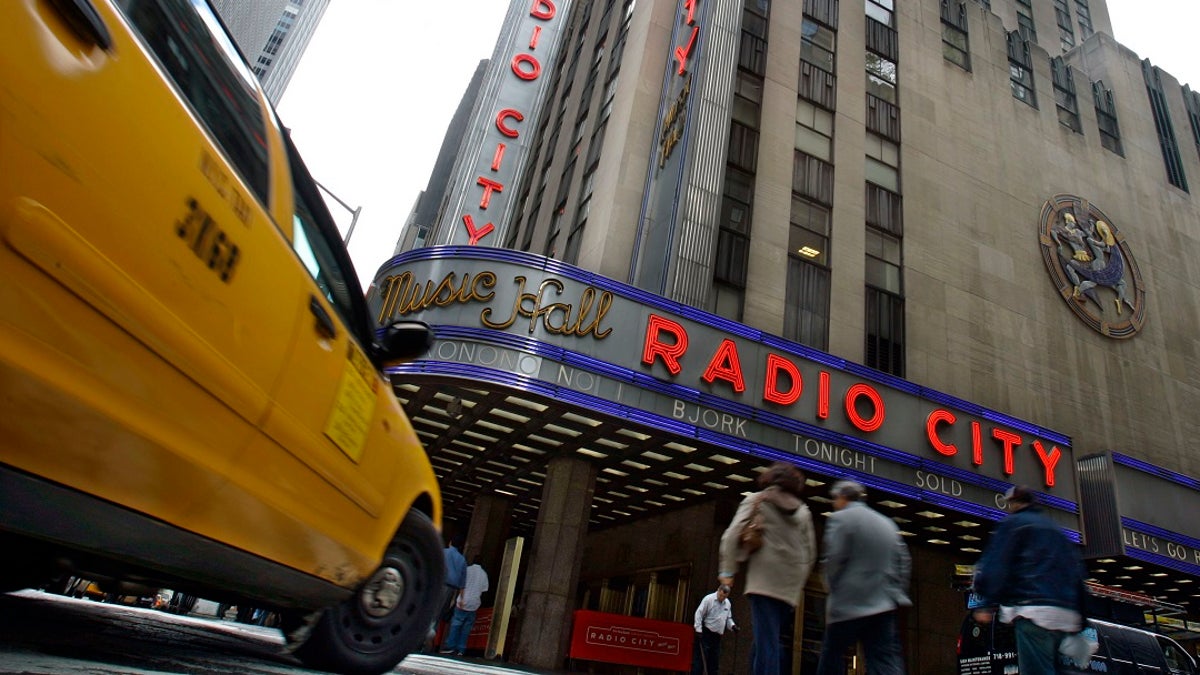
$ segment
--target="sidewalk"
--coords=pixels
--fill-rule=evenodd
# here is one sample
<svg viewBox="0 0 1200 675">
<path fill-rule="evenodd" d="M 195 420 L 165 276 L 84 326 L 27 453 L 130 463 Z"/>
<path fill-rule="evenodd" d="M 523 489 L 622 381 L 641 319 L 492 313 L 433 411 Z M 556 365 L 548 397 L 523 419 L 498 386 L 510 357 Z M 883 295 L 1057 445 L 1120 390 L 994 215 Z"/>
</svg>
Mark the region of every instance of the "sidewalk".
<svg viewBox="0 0 1200 675">
<path fill-rule="evenodd" d="M 452 657 L 448 655 L 414 654 L 407 658 L 392 672 L 405 675 L 453 675 L 466 674 L 489 675 L 566 675 L 573 671 L 557 670 L 544 670 L 532 669 L 517 665 L 487 660 L 481 657 Z"/>
</svg>

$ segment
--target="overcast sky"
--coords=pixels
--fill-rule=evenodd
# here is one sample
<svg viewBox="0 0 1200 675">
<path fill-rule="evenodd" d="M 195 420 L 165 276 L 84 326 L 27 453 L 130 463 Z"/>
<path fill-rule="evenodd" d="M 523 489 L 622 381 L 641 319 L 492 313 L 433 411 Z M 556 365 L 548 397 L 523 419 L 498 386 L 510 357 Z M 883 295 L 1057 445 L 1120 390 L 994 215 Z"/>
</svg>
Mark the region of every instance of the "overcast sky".
<svg viewBox="0 0 1200 675">
<path fill-rule="evenodd" d="M 388 258 L 419 192 L 425 187 L 448 123 L 480 59 L 490 58 L 507 6 L 506 0 L 455 0 L 451 2 L 414 2 L 410 0 L 332 0 L 278 108 L 315 178 L 351 208 L 362 207 L 349 248 L 365 290 L 378 267 Z M 1200 0 L 1108 0 L 1116 39 L 1142 57 L 1200 91 L 1200 68 L 1194 32 L 1200 20 Z M 345 234 L 351 220 L 351 212 L 331 202 L 332 213 Z"/>
</svg>

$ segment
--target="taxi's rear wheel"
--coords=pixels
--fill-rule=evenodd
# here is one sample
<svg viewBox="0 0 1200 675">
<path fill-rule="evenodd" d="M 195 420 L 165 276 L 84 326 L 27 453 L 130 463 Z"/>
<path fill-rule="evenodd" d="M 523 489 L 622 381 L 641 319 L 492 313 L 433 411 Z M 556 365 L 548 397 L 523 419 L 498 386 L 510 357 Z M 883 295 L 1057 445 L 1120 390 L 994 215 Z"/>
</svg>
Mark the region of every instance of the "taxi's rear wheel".
<svg viewBox="0 0 1200 675">
<path fill-rule="evenodd" d="M 444 575 L 444 561 L 440 537 L 428 517 L 414 510 L 406 516 L 381 565 L 352 598 L 323 612 L 308 638 L 293 651 L 307 666 L 328 671 L 353 674 L 373 674 L 389 671 L 401 660 L 422 645 L 442 594 Z"/>
</svg>

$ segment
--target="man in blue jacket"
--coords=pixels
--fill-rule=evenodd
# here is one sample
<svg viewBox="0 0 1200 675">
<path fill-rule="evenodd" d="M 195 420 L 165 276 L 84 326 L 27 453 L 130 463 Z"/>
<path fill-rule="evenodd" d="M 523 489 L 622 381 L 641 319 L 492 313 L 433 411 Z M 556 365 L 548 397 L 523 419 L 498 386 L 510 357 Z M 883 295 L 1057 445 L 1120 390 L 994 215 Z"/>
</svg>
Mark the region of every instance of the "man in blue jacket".
<svg viewBox="0 0 1200 675">
<path fill-rule="evenodd" d="M 1013 624 L 1016 638 L 1018 663 L 1022 675 L 1054 675 L 1058 649 L 1063 637 L 1082 630 L 1083 610 L 1086 594 L 1082 564 L 1075 546 L 1037 504 L 1033 492 L 1026 486 L 1013 486 L 1005 495 L 1005 510 L 1010 514 L 998 524 L 976 567 L 974 589 L 986 606 L 999 606 L 999 621 Z M 980 608 L 974 611 L 975 621 L 989 624 L 996 610 Z"/>
</svg>

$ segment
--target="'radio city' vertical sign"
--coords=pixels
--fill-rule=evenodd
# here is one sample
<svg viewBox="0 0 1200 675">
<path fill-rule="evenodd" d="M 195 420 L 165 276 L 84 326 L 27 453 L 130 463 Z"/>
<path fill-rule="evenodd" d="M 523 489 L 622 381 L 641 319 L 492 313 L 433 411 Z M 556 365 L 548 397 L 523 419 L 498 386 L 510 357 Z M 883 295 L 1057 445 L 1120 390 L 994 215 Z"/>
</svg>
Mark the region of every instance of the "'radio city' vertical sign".
<svg viewBox="0 0 1200 675">
<path fill-rule="evenodd" d="M 453 175 L 454 184 L 436 236 L 438 243 L 497 246 L 502 242 L 508 214 L 535 128 L 543 94 L 572 0 L 514 0 L 481 88 L 469 131 L 460 148 L 460 156 Z"/>
<path fill-rule="evenodd" d="M 663 292 L 670 259 L 674 254 L 675 227 L 681 186 L 688 156 L 687 130 L 695 98 L 693 94 L 693 77 L 701 52 L 708 0 L 678 0 L 676 19 L 665 67 L 658 120 L 658 138 L 652 149 L 640 218 L 637 247 L 632 268 L 632 282 L 638 287 L 657 293 Z"/>
</svg>

